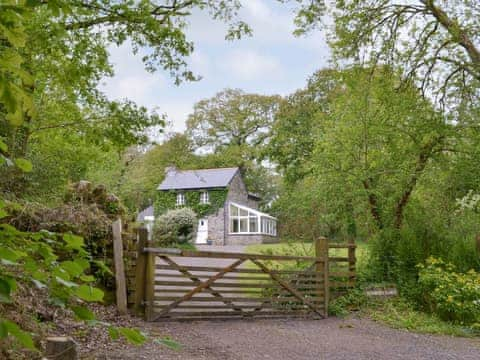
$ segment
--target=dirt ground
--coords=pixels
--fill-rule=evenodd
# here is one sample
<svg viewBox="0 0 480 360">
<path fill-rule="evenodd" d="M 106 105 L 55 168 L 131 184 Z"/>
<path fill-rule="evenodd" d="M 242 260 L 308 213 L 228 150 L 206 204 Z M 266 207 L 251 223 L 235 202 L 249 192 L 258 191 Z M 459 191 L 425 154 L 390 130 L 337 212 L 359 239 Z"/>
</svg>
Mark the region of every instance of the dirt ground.
<svg viewBox="0 0 480 360">
<path fill-rule="evenodd" d="M 202 359 L 227 360 L 273 359 L 277 360 L 306 359 L 447 359 L 480 360 L 480 339 L 471 339 L 419 334 L 392 329 L 367 319 L 352 318 L 346 319 L 331 318 L 324 320 L 249 320 L 142 323 L 143 327 L 152 336 L 169 336 L 183 344 L 182 349 L 174 351 L 152 341 L 140 347 L 116 343 L 110 344 L 101 349 L 94 349 L 82 355 L 83 359 L 173 359 L 198 360 Z"/>
</svg>

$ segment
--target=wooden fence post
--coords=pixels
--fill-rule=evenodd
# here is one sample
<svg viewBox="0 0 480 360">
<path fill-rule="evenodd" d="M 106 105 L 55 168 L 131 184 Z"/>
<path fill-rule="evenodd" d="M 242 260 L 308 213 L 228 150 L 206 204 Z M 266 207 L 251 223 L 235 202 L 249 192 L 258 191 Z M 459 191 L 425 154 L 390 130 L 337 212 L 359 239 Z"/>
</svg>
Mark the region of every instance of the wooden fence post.
<svg viewBox="0 0 480 360">
<path fill-rule="evenodd" d="M 121 219 L 118 219 L 112 224 L 113 240 L 114 267 L 115 269 L 116 295 L 116 300 L 118 312 L 122 315 L 125 315 L 127 312 L 127 299 L 126 284 L 124 264 L 123 253 L 122 230 L 122 226 Z"/>
<path fill-rule="evenodd" d="M 148 238 L 148 230 L 142 226 L 141 228 L 137 229 L 137 234 L 138 238 L 137 245 L 137 258 L 136 262 L 135 275 L 135 312 L 139 315 L 143 315 L 145 312 L 145 286 L 146 264 L 147 266 L 146 257 L 147 257 L 143 250 L 147 246 Z"/>
<path fill-rule="evenodd" d="M 328 239 L 324 237 L 319 237 L 316 241 L 315 247 L 316 257 L 320 257 L 324 259 L 323 262 L 316 262 L 316 268 L 317 276 L 320 277 L 323 275 L 323 288 L 319 286 L 319 298 L 322 291 L 323 290 L 324 304 L 324 317 L 327 318 L 328 316 L 329 292 L 330 288 L 329 281 L 329 269 L 328 254 L 329 252 Z"/>
<path fill-rule="evenodd" d="M 72 338 L 68 337 L 47 337 L 46 342 L 46 346 L 45 355 L 46 359 L 78 360 L 77 349 L 77 345 Z"/>
<path fill-rule="evenodd" d="M 351 282 L 353 287 L 356 279 L 355 273 L 356 267 L 356 250 L 355 243 L 353 238 L 352 238 L 348 240 L 348 244 L 350 245 L 348 248 L 348 271 L 355 274 L 349 276 L 349 283 Z"/>
<path fill-rule="evenodd" d="M 145 312 L 145 321 L 154 321 L 154 296 L 155 290 L 154 292 L 155 280 L 155 261 L 156 257 L 154 253 L 148 252 L 146 255 L 146 263 L 145 282 L 144 287 L 145 285 L 145 303 L 146 307 Z M 146 246 L 150 246 L 150 241 L 148 241 Z"/>
</svg>

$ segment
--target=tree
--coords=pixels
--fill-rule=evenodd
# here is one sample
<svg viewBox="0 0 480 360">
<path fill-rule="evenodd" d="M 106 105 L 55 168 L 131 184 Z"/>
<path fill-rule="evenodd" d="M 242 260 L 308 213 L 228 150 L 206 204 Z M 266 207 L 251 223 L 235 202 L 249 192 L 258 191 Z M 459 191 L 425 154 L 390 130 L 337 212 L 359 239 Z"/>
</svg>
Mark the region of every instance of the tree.
<svg viewBox="0 0 480 360">
<path fill-rule="evenodd" d="M 237 89 L 226 89 L 212 98 L 203 100 L 195 104 L 193 113 L 188 117 L 186 134 L 194 142 L 194 149 L 207 154 L 202 161 L 204 166 L 239 166 L 243 174 L 249 191 L 255 192 L 262 197 L 265 204 L 269 202 L 274 198 L 276 182 L 270 170 L 266 169 L 262 164 L 263 150 L 266 144 L 268 144 L 275 113 L 281 100 L 280 96 L 268 96 L 253 94 L 249 94 Z"/>
<path fill-rule="evenodd" d="M 254 94 L 248 94 L 238 89 L 226 89 L 212 98 L 203 100 L 195 104 L 193 113 L 189 117 L 187 123 L 187 133 L 193 140 L 197 148 L 203 148 L 215 152 L 230 146 L 254 148 L 265 143 L 269 135 L 269 130 L 273 122 L 274 114 L 280 100 L 279 96 L 266 96 Z M 252 155 L 244 154 L 248 158 L 252 158 Z"/>
<path fill-rule="evenodd" d="M 326 116 L 324 130 L 320 135 L 314 153 L 314 172 L 319 176 L 330 178 L 332 184 L 337 183 L 351 189 L 367 202 L 373 220 L 378 228 L 390 227 L 401 228 L 405 208 L 418 182 L 432 161 L 442 156 L 452 140 L 449 133 L 450 128 L 440 114 L 434 111 L 430 103 L 423 100 L 413 86 L 396 89 L 399 76 L 389 68 L 384 68 L 375 70 L 354 68 L 342 76 L 342 87 L 337 91 L 331 103 L 330 111 Z"/>
<path fill-rule="evenodd" d="M 335 23 L 333 38 L 331 44 L 337 57 L 377 63 L 390 64 L 401 67 L 405 80 L 414 79 L 427 96 L 433 94 L 443 104 L 457 105 L 465 101 L 474 102 L 478 99 L 480 82 L 480 8 L 477 2 L 468 0 L 441 1 L 435 0 L 401 1 L 370 0 L 364 1 L 348 0 L 339 2 L 303 1 L 297 15 L 296 22 L 298 26 L 297 34 L 303 33 L 322 23 L 322 17 L 333 16 Z"/>
<path fill-rule="evenodd" d="M 158 130 L 164 126 L 162 117 L 128 101 L 118 102 L 109 101 L 98 89 L 99 81 L 106 76 L 111 76 L 114 72 L 108 56 L 108 46 L 119 45 L 129 41 L 135 53 L 146 46 L 151 50 L 142 58 L 148 71 L 162 69 L 170 73 L 177 83 L 183 80 L 196 80 L 195 76 L 187 69 L 185 59 L 193 50 L 193 45 L 185 36 L 186 19 L 193 9 L 209 12 L 213 18 L 226 21 L 231 25 L 227 36 L 231 38 L 240 36 L 250 30 L 244 23 L 235 21 L 235 15 L 240 5 L 237 0 L 211 1 L 114 1 L 92 0 L 88 1 L 66 1 L 44 2 L 40 1 L 16 2 L 3 6 L 0 21 L 3 25 L 0 36 L 6 40 L 0 48 L 0 59 L 7 59 L 1 64 L 0 85 L 4 87 L 0 100 L 4 106 L 0 111 L 0 162 L 5 163 L 4 158 L 24 158 L 33 150 L 29 148 L 31 140 L 49 139 L 39 134 L 48 131 L 75 132 L 80 136 L 85 136 L 96 146 L 113 146 L 120 152 L 132 145 L 144 144 L 148 139 L 144 130 L 154 127 Z M 3 177 L 9 177 L 12 183 L 20 184 L 26 179 L 21 172 L 2 166 Z M 17 195 L 23 191 L 25 187 L 19 186 Z"/>
<path fill-rule="evenodd" d="M 276 164 L 277 168 L 284 176 L 284 181 L 288 184 L 293 184 L 311 172 L 310 162 L 317 134 L 324 127 L 320 115 L 328 112 L 330 98 L 333 89 L 337 86 L 338 71 L 325 69 L 317 72 L 310 77 L 305 88 L 297 91 L 293 94 L 288 96 L 281 102 L 278 110 L 275 114 L 275 119 L 271 129 L 270 140 L 265 150 L 265 155 L 268 159 Z"/>
<path fill-rule="evenodd" d="M 154 200 L 158 185 L 162 182 L 165 176 L 165 168 L 169 166 L 175 166 L 180 169 L 187 169 L 195 166 L 199 166 L 197 161 L 198 157 L 194 154 L 191 142 L 184 134 L 173 134 L 163 143 L 152 147 L 147 151 L 134 158 L 125 170 L 123 177 L 120 173 L 117 180 L 118 192 L 128 207 L 133 210 L 137 210 L 149 205 Z"/>
</svg>

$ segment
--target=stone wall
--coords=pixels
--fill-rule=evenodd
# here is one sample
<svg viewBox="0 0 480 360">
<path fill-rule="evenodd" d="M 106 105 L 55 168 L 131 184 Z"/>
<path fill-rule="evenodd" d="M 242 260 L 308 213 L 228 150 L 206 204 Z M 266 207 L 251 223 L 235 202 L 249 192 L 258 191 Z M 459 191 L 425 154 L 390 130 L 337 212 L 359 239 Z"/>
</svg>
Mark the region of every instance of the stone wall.
<svg viewBox="0 0 480 360">
<path fill-rule="evenodd" d="M 257 244 L 261 244 L 263 240 L 263 235 L 259 234 L 250 234 L 246 235 L 228 235 L 227 238 L 226 245 L 244 245 Z"/>
<path fill-rule="evenodd" d="M 236 202 L 242 205 L 248 206 L 249 202 L 247 190 L 239 171 L 230 182 L 229 191 L 227 195 L 227 202 L 229 201 Z"/>
<path fill-rule="evenodd" d="M 241 245 L 262 244 L 267 244 L 274 243 L 278 242 L 278 238 L 274 236 L 265 235 L 261 234 L 244 234 L 240 235 L 228 235 L 225 245 Z"/>
<path fill-rule="evenodd" d="M 208 240 L 211 240 L 213 245 L 224 245 L 225 235 L 224 231 L 225 225 L 224 227 L 225 219 L 225 208 L 223 207 L 218 209 L 215 214 L 210 215 L 207 217 L 208 221 Z"/>
</svg>

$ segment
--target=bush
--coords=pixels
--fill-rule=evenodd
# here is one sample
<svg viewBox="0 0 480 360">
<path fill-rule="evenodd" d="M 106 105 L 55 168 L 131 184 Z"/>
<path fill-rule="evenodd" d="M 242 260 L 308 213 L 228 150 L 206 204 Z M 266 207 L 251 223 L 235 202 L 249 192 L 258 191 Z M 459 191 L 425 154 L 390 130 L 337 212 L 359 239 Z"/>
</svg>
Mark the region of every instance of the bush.
<svg viewBox="0 0 480 360">
<path fill-rule="evenodd" d="M 419 270 L 419 277 L 418 282 L 423 294 L 423 302 L 429 311 L 438 314 L 439 318 L 457 323 L 468 325 L 474 324 L 476 327 L 480 325 L 480 274 L 472 270 L 465 273 L 458 273 L 453 265 L 436 258 L 429 257 L 424 265 L 418 265 Z"/>
<path fill-rule="evenodd" d="M 188 243 L 192 241 L 195 233 L 197 221 L 195 213 L 190 208 L 182 208 L 175 210 L 171 210 L 157 218 L 154 225 L 153 232 L 153 237 L 154 241 L 157 246 L 174 246 Z"/>
<path fill-rule="evenodd" d="M 364 290 L 359 288 L 354 288 L 346 294 L 342 296 L 336 298 L 331 301 L 329 305 L 328 311 L 330 315 L 341 317 L 348 315 L 351 311 L 355 311 L 360 310 L 363 306 L 367 304 L 368 300 Z"/>
</svg>

